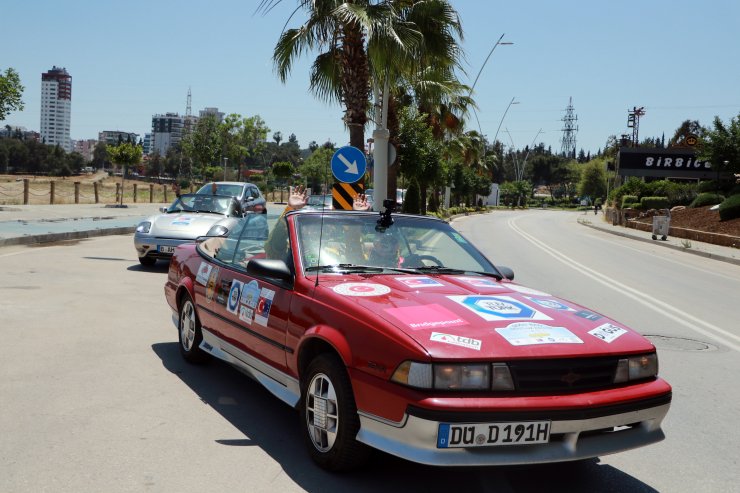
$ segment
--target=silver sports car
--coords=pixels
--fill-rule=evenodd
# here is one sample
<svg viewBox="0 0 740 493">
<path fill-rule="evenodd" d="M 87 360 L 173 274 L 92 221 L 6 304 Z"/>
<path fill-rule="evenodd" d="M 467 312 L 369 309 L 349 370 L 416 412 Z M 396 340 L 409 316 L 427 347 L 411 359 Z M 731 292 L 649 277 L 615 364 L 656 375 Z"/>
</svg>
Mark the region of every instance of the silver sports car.
<svg viewBox="0 0 740 493">
<path fill-rule="evenodd" d="M 167 208 L 162 208 L 162 214 L 149 217 L 138 225 L 134 237 L 134 243 L 140 263 L 145 266 L 151 266 L 159 259 L 169 260 L 174 252 L 176 246 L 192 241 L 201 236 L 219 236 L 228 233 L 227 227 L 217 223 L 225 218 L 243 215 L 242 208 L 238 200 L 231 196 L 219 195 L 182 194 Z"/>
</svg>

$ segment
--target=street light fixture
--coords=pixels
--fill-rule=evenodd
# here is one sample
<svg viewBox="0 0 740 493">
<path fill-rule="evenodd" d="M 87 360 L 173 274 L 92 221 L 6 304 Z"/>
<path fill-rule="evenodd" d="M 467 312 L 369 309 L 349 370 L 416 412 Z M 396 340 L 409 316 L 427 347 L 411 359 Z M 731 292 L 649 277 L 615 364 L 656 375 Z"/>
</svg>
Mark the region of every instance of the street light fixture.
<svg viewBox="0 0 740 493">
<path fill-rule="evenodd" d="M 502 40 L 505 35 L 505 33 L 501 35 L 501 36 L 493 46 L 489 52 L 489 53 L 481 67 L 470 89 L 468 97 L 470 97 L 484 68 L 497 46 L 502 45 L 513 45 L 513 42 L 502 42 Z"/>
</svg>

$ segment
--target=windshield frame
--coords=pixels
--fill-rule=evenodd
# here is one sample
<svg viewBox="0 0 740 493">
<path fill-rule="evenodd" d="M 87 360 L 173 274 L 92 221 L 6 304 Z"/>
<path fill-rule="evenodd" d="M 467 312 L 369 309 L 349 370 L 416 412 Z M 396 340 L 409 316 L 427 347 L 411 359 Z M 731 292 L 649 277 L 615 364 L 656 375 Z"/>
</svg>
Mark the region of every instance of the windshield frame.
<svg viewBox="0 0 740 493">
<path fill-rule="evenodd" d="M 208 213 L 219 214 L 225 216 L 229 216 L 234 215 L 235 203 L 232 196 L 220 195 L 211 195 L 192 193 L 194 194 L 181 194 L 166 209 L 165 214 L 182 213 Z M 215 207 L 218 202 L 214 199 L 222 199 L 227 203 L 226 207 Z M 206 207 L 205 201 L 207 198 L 211 205 Z M 195 202 L 200 199 L 201 206 L 196 206 Z M 190 203 L 186 202 L 190 199 Z"/>
<path fill-rule="evenodd" d="M 436 218 L 401 214 L 394 215 L 394 224 L 384 230 L 377 225 L 378 214 L 369 212 L 305 210 L 291 213 L 295 238 L 294 250 L 296 257 L 297 271 L 306 277 L 314 277 L 318 274 L 325 275 L 345 274 L 349 272 L 371 275 L 408 273 L 418 275 L 449 274 L 451 269 L 466 273 L 502 277 L 501 273 L 485 255 L 446 222 Z M 392 234 L 398 237 L 401 259 L 397 265 L 385 264 L 371 259 L 368 240 L 377 234 Z M 432 234 L 435 242 L 443 241 L 444 249 L 437 252 L 423 242 L 422 238 L 410 238 L 411 233 L 422 235 Z M 443 263 L 445 268 L 436 273 L 433 269 L 415 269 L 421 267 L 429 267 L 437 262 L 427 262 L 432 253 L 445 257 Z M 422 264 L 411 267 L 404 264 L 406 256 L 410 260 L 420 254 L 427 259 Z M 317 245 L 316 230 L 307 234 L 306 227 L 316 228 L 317 220 L 321 225 L 319 232 L 320 252 Z M 345 230 L 337 235 L 329 229 L 338 227 Z M 345 250 L 332 254 L 332 248 L 336 249 L 337 244 Z M 352 238 L 357 238 L 358 247 L 346 241 Z M 365 271 L 355 268 L 363 265 L 369 267 Z M 360 238 L 357 227 L 362 230 Z M 383 268 L 382 272 L 377 272 L 378 267 Z M 326 266 L 340 266 L 333 269 Z M 338 242 L 336 236 L 342 238 Z"/>
</svg>

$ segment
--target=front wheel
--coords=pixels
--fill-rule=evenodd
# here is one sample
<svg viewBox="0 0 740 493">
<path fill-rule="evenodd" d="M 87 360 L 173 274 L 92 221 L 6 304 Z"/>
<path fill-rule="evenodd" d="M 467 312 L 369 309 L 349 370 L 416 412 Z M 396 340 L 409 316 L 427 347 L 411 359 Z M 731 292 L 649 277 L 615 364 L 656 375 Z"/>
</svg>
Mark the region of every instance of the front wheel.
<svg viewBox="0 0 740 493">
<path fill-rule="evenodd" d="M 201 326 L 195 308 L 193 301 L 189 295 L 185 293 L 180 308 L 178 328 L 180 345 L 179 343 L 180 352 L 184 359 L 191 363 L 202 363 L 208 359 L 208 355 L 203 351 L 199 347 L 202 341 L 202 335 Z"/>
<path fill-rule="evenodd" d="M 301 428 L 311 457 L 320 467 L 332 471 L 346 471 L 362 465 L 369 455 L 369 448 L 355 439 L 360 425 L 351 385 L 343 364 L 338 357 L 326 353 L 320 355 L 310 363 L 306 376 L 302 381 L 301 416 Z"/>
</svg>

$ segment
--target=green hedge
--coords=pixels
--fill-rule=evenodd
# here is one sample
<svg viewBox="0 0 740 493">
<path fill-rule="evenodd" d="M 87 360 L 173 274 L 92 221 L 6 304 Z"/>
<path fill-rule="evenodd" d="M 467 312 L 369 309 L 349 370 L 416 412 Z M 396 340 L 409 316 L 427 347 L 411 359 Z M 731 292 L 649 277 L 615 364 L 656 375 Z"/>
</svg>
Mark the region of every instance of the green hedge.
<svg viewBox="0 0 740 493">
<path fill-rule="evenodd" d="M 726 199 L 720 204 L 719 211 L 720 219 L 723 221 L 738 218 L 740 217 L 740 194 L 731 196 Z"/>
<path fill-rule="evenodd" d="M 655 196 L 648 196 L 640 198 L 640 202 L 641 208 L 645 210 L 654 209 L 665 209 L 669 207 L 669 202 L 667 197 Z"/>
<path fill-rule="evenodd" d="M 634 207 L 634 205 L 640 203 L 639 199 L 637 195 L 623 195 L 622 198 L 621 204 L 621 208 L 625 208 Z"/>
<path fill-rule="evenodd" d="M 694 199 L 690 205 L 692 208 L 718 204 L 722 203 L 725 199 L 725 197 L 719 194 L 705 192 L 707 193 L 701 193 Z"/>
</svg>

